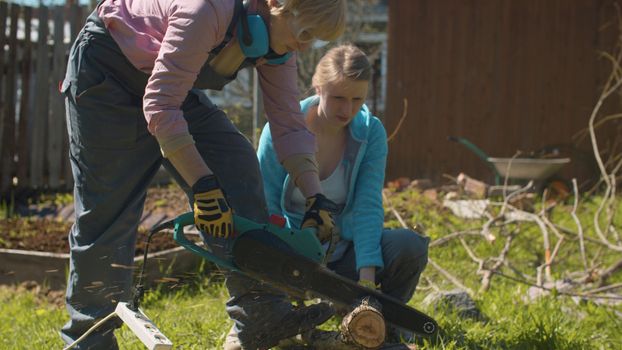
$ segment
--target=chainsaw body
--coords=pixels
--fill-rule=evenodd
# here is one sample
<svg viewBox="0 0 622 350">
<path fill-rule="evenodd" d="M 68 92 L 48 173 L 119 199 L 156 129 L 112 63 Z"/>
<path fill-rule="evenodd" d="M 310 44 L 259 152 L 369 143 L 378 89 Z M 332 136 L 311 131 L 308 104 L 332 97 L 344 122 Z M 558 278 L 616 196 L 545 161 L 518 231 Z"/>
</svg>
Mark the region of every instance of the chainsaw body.
<svg viewBox="0 0 622 350">
<path fill-rule="evenodd" d="M 326 255 L 322 246 L 316 236 L 314 229 L 296 230 L 285 227 L 284 218 L 272 217 L 269 223 L 262 224 L 234 215 L 234 234 L 232 248 L 229 257 L 223 257 L 199 246 L 185 237 L 183 227 L 194 224 L 193 212 L 189 212 L 178 217 L 174 222 L 174 240 L 187 249 L 224 268 L 242 273 L 255 279 L 263 281 L 297 298 L 308 299 L 315 297 L 326 299 L 346 307 L 351 307 L 366 296 L 372 296 L 380 303 L 385 320 L 395 326 L 426 336 L 435 334 L 438 327 L 434 319 L 390 296 L 363 286 L 328 269 L 324 264 Z"/>
<path fill-rule="evenodd" d="M 283 218 L 276 216 L 272 216 L 269 223 L 265 224 L 260 224 L 242 217 L 234 214 L 233 219 L 234 237 L 228 239 L 234 239 L 233 246 L 235 246 L 235 242 L 249 232 L 259 230 L 263 231 L 267 234 L 272 234 L 284 242 L 298 254 L 319 263 L 323 261 L 325 257 L 324 249 L 315 235 L 315 230 L 311 228 L 302 230 L 298 230 L 285 227 L 285 222 Z M 241 271 L 232 259 L 219 256 L 208 250 L 201 247 L 187 238 L 184 232 L 184 226 L 194 225 L 194 216 L 192 211 L 178 216 L 174 221 L 174 240 L 179 244 L 196 254 L 224 268 L 235 271 Z"/>
</svg>

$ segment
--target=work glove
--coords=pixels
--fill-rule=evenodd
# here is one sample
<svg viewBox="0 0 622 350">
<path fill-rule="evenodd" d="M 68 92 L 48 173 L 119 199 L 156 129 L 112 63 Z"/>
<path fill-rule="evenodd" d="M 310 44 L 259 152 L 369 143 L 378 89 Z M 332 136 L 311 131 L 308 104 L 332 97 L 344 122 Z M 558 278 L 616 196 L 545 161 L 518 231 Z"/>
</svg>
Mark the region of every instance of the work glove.
<svg viewBox="0 0 622 350">
<path fill-rule="evenodd" d="M 317 230 L 317 236 L 322 244 L 331 240 L 335 226 L 335 224 L 332 216 L 337 213 L 338 209 L 337 204 L 327 198 L 322 194 L 319 193 L 306 199 L 305 212 L 302 222 L 301 229 L 304 229 L 310 227 L 315 227 Z"/>
<path fill-rule="evenodd" d="M 194 194 L 194 214 L 195 224 L 198 229 L 203 232 L 214 237 L 227 238 L 231 235 L 233 230 L 232 223 L 232 211 L 228 204 L 216 178 L 214 175 L 208 175 L 201 178 L 191 187 Z"/>
<path fill-rule="evenodd" d="M 358 284 L 367 288 L 374 290 L 379 290 L 379 286 L 377 285 L 372 281 L 364 279 L 359 279 Z"/>
</svg>

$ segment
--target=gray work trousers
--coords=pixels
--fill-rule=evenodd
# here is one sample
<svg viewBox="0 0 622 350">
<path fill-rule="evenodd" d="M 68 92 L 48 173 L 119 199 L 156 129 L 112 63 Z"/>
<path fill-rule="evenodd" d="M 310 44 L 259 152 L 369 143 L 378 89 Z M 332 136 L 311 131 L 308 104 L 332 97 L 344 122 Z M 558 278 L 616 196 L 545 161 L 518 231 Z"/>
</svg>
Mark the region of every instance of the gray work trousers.
<svg viewBox="0 0 622 350">
<path fill-rule="evenodd" d="M 99 320 L 113 311 L 118 301 L 127 301 L 131 298 L 133 258 L 135 250 L 136 234 L 146 195 L 147 188 L 160 166 L 164 165 L 191 198 L 191 190 L 168 161 L 162 157 L 157 141 L 148 131 L 142 108 L 142 98 L 148 76 L 134 68 L 122 53 L 97 16 L 92 14 L 71 49 L 66 76 L 61 89 L 66 99 L 67 123 L 70 146 L 70 159 L 75 182 L 74 193 L 76 220 L 69 233 L 70 251 L 70 266 L 66 296 L 66 304 L 70 319 L 61 330 L 61 336 L 67 344 L 79 337 Z M 258 163 L 253 147 L 221 111 L 199 92 L 189 93 L 182 107 L 183 114 L 200 154 L 217 177 L 231 206 L 237 214 L 258 222 L 267 222 L 267 213 Z M 267 292 L 259 283 L 235 274 L 228 277 L 232 298 L 244 299 L 247 294 L 260 295 L 265 302 L 255 314 L 273 310 L 275 324 L 280 318 L 279 310 L 287 311 L 290 304 L 283 295 Z M 110 321 L 81 341 L 75 349 L 118 349 L 112 330 L 120 325 Z M 245 314 L 235 314 L 231 317 L 238 323 L 244 335 L 254 333 L 254 323 L 248 321 Z"/>
<path fill-rule="evenodd" d="M 421 274 L 427 265 L 429 238 L 407 229 L 385 229 L 382 234 L 381 245 L 384 267 L 376 270 L 376 283 L 380 283 L 382 292 L 396 298 L 404 303 L 408 302 L 413 296 Z M 343 276 L 353 280 L 358 280 L 358 272 L 356 268 L 356 255 L 352 243 L 342 258 L 327 265 L 330 269 Z M 409 340 L 413 338 L 413 333 L 405 330 L 389 327 L 387 336 L 389 341 L 397 343 L 400 339 Z"/>
<path fill-rule="evenodd" d="M 392 296 L 405 303 L 411 299 L 415 291 L 420 276 L 427 264 L 429 238 L 407 229 L 385 229 L 382 234 L 381 245 L 384 267 L 376 270 L 376 283 L 380 283 L 382 292 Z M 353 280 L 358 280 L 359 276 L 356 267 L 356 255 L 353 245 L 351 244 L 340 260 L 327 264 L 330 269 L 343 276 Z"/>
</svg>

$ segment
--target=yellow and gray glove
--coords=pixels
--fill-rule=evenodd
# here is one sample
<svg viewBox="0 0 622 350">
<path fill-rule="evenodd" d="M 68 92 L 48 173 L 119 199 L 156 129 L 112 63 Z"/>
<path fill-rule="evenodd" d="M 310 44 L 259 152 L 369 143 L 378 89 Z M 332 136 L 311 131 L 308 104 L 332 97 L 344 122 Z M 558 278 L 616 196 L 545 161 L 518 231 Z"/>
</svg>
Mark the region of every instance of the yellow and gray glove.
<svg viewBox="0 0 622 350">
<path fill-rule="evenodd" d="M 359 279 L 358 284 L 364 287 L 374 290 L 380 290 L 379 285 L 377 285 L 372 281 L 365 279 Z"/>
<path fill-rule="evenodd" d="M 310 227 L 315 227 L 317 230 L 317 236 L 322 244 L 331 240 L 335 226 L 335 224 L 332 216 L 338 212 L 338 208 L 337 204 L 327 198 L 322 194 L 319 193 L 306 199 L 305 212 L 302 222 L 301 229 L 304 229 Z"/>
<path fill-rule="evenodd" d="M 194 194 L 194 217 L 196 227 L 203 232 L 214 237 L 227 238 L 232 235 L 233 228 L 232 225 L 232 211 L 228 204 L 216 178 L 214 175 L 208 175 L 201 178 L 191 187 Z"/>
</svg>

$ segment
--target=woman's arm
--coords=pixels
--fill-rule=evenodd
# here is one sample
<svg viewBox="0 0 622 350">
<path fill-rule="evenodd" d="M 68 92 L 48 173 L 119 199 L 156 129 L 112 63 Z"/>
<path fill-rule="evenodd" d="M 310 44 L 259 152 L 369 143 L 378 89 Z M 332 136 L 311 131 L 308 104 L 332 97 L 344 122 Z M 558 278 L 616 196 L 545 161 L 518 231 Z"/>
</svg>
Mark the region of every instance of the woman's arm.
<svg viewBox="0 0 622 350">
<path fill-rule="evenodd" d="M 284 183 L 287 173 L 278 160 L 273 145 L 269 123 L 264 126 L 259 142 L 257 153 L 264 186 L 264 191 L 269 213 L 283 216 L 281 205 L 281 199 Z"/>
<path fill-rule="evenodd" d="M 386 131 L 378 119 L 374 117 L 365 155 L 360 165 L 354 190 L 352 209 L 353 213 L 352 224 L 353 240 L 356 256 L 356 264 L 361 276 L 369 279 L 368 275 L 371 270 L 366 268 L 380 268 L 384 267 L 381 248 L 381 238 L 384 220 L 384 212 L 382 202 L 382 193 L 386 163 L 387 151 Z"/>
<path fill-rule="evenodd" d="M 307 129 L 298 99 L 296 56 L 295 53 L 286 63 L 278 65 L 265 64 L 257 67 L 267 118 L 269 122 L 272 139 L 277 158 L 280 164 L 284 164 L 305 197 L 309 197 L 322 192 L 315 157 L 316 146 L 314 135 Z"/>
<path fill-rule="evenodd" d="M 370 287 L 375 285 L 375 274 L 376 270 L 375 266 L 371 266 L 369 267 L 364 267 L 359 270 L 359 280 L 362 284 L 367 285 Z M 371 284 L 368 283 L 370 282 Z"/>
<path fill-rule="evenodd" d="M 162 40 L 143 98 L 143 109 L 149 130 L 157 139 L 164 155 L 169 159 L 185 180 L 190 185 L 203 176 L 211 173 L 194 145 L 181 109 L 181 105 L 192 87 L 201 68 L 206 61 L 210 50 L 216 45 L 221 36 L 219 23 L 227 20 L 225 14 L 216 10 L 211 1 L 192 0 L 171 7 L 166 32 Z"/>
</svg>

